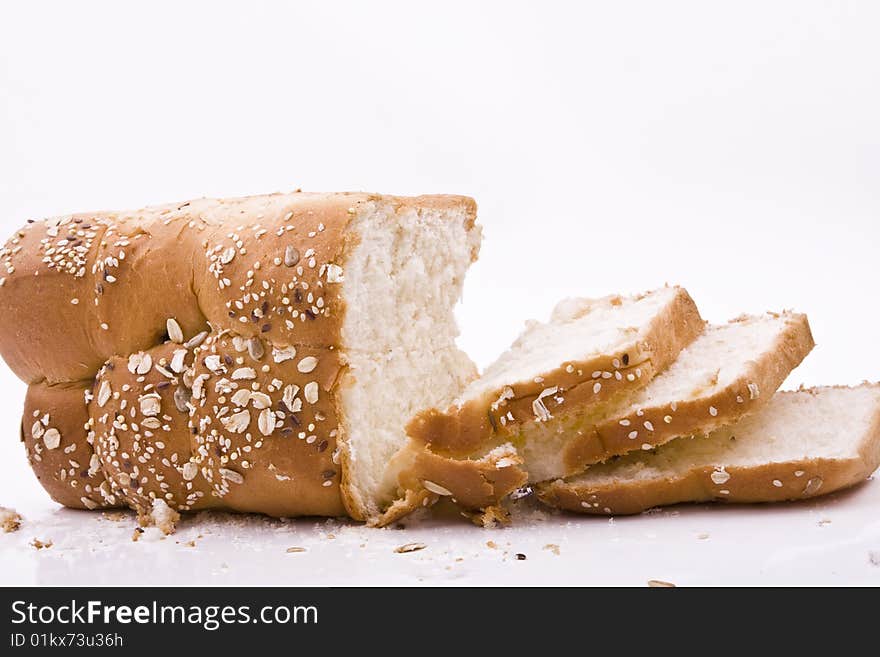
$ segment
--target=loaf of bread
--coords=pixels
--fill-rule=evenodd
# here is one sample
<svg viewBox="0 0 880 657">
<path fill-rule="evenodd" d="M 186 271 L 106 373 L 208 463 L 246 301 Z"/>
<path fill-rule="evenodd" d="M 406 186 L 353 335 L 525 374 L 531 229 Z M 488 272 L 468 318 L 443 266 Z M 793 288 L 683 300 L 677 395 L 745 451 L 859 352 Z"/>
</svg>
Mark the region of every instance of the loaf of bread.
<svg viewBox="0 0 880 657">
<path fill-rule="evenodd" d="M 453 308 L 460 296 L 465 271 L 478 254 L 480 239 L 473 199 L 454 196 L 393 197 L 364 194 L 311 194 L 298 192 L 224 200 L 205 199 L 129 212 L 93 212 L 28 222 L 0 250 L 0 354 L 28 387 L 21 434 L 38 479 L 57 502 L 78 509 L 127 505 L 158 522 L 176 512 L 210 508 L 260 512 L 278 516 L 344 514 L 378 523 L 397 498 L 406 498 L 388 464 L 405 441 L 404 423 L 421 408 L 448 404 L 476 374 L 472 361 L 457 348 Z"/>
<path fill-rule="evenodd" d="M 753 503 L 804 499 L 826 494 L 861 483 L 880 465 L 880 385 L 866 384 L 855 388 L 827 387 L 777 393 L 764 407 L 736 423 L 703 436 L 680 438 L 649 452 L 635 452 L 604 464 L 590 467 L 583 475 L 538 485 L 538 497 L 549 505 L 581 513 L 600 514 L 633 514 L 653 507 L 684 502 L 730 502 Z"/>
<path fill-rule="evenodd" d="M 546 324 L 534 322 L 479 378 L 471 360 L 457 348 L 454 314 L 467 268 L 479 254 L 480 236 L 474 200 L 458 196 L 395 197 L 356 193 L 312 194 L 298 192 L 233 199 L 204 199 L 128 212 L 93 212 L 29 222 L 0 249 L 0 354 L 28 387 L 20 433 L 32 468 L 52 499 L 72 508 L 132 507 L 144 521 L 170 532 L 180 512 L 212 508 L 280 515 L 348 516 L 379 526 L 447 497 L 481 521 L 504 519 L 503 501 L 518 488 L 532 483 L 545 504 L 585 513 L 632 513 L 655 505 L 701 500 L 766 501 L 810 497 L 864 480 L 880 463 L 880 398 L 877 385 L 773 394 L 814 345 L 806 316 L 787 312 L 740 318 L 723 326 L 706 326 L 687 291 L 671 286 L 638 295 L 564 301 Z"/>
</svg>

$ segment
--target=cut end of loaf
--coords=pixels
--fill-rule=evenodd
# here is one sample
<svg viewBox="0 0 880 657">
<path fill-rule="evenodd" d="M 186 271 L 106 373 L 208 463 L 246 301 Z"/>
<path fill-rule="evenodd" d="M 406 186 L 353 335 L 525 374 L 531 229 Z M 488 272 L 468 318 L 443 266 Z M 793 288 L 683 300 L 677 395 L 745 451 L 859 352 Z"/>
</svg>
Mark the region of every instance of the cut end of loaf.
<svg viewBox="0 0 880 657">
<path fill-rule="evenodd" d="M 348 367 L 340 388 L 341 403 L 344 410 L 342 432 L 346 473 L 343 490 L 350 514 L 365 520 L 380 514 L 397 495 L 397 475 L 389 466 L 393 456 L 406 442 L 404 426 L 420 409 L 447 405 L 476 374 L 472 361 L 454 345 L 458 333 L 453 310 L 461 295 L 465 271 L 477 256 L 481 232 L 475 224 L 475 209 L 471 201 L 433 207 L 401 206 L 393 202 L 378 200 L 360 205 L 352 228 L 359 238 L 347 257 L 343 292 L 347 307 L 341 335 Z"/>
</svg>

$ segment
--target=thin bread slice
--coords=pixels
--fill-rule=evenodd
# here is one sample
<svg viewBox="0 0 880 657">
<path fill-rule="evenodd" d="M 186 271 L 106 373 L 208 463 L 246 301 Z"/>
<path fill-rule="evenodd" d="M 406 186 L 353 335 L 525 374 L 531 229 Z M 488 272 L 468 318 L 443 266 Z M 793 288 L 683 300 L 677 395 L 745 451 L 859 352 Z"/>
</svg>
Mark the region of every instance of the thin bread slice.
<svg viewBox="0 0 880 657">
<path fill-rule="evenodd" d="M 863 482 L 880 464 L 880 384 L 864 384 L 857 387 L 824 387 L 777 393 L 764 408 L 733 425 L 713 432 L 707 436 L 677 439 L 651 452 L 632 453 L 611 462 L 590 468 L 584 473 L 573 478 L 537 485 L 538 497 L 548 505 L 577 512 L 596 514 L 632 514 L 654 507 L 679 503 L 717 501 L 751 503 L 804 499 L 833 492 Z"/>
<path fill-rule="evenodd" d="M 675 362 L 646 386 L 630 395 L 599 407 L 588 407 L 553 428 L 542 425 L 526 427 L 517 442 L 532 483 L 569 476 L 581 472 L 588 466 L 634 450 L 648 450 L 680 436 L 703 434 L 730 424 L 767 403 L 788 375 L 815 346 L 806 315 L 785 312 L 753 316 L 743 316 L 723 325 L 708 326 L 701 335 L 681 352 Z"/>
<path fill-rule="evenodd" d="M 667 287 L 631 297 L 611 296 L 599 299 L 572 299 L 558 305 L 548 323 L 531 322 L 509 350 L 488 367 L 482 376 L 467 386 L 457 400 L 444 411 L 437 408 L 422 411 L 408 423 L 407 432 L 418 444 L 429 445 L 434 452 L 453 457 L 467 457 L 489 450 L 517 435 L 523 425 L 539 423 L 551 426 L 568 413 L 636 391 L 673 362 L 680 352 L 702 332 L 704 324 L 692 299 L 683 288 Z"/>
</svg>

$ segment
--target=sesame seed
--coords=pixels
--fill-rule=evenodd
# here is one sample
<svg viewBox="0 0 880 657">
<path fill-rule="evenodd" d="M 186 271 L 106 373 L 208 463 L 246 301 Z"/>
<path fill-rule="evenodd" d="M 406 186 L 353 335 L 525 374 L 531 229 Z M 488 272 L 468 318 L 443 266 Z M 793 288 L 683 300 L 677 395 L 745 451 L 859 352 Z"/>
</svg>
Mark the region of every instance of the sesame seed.
<svg viewBox="0 0 880 657">
<path fill-rule="evenodd" d="M 634 430 L 629 433 L 628 436 L 629 439 L 633 439 L 637 438 L 639 432 Z"/>
<path fill-rule="evenodd" d="M 780 488 L 784 485 L 783 484 L 780 480 L 776 479 L 775 478 L 772 482 L 773 486 L 779 488 Z"/>
<path fill-rule="evenodd" d="M 598 394 L 600 392 L 602 385 L 600 382 L 596 382 L 593 387 L 593 390 L 594 394 Z"/>
<path fill-rule="evenodd" d="M 712 417 L 716 417 L 718 413 L 717 409 L 713 406 L 709 406 L 709 413 Z"/>
</svg>

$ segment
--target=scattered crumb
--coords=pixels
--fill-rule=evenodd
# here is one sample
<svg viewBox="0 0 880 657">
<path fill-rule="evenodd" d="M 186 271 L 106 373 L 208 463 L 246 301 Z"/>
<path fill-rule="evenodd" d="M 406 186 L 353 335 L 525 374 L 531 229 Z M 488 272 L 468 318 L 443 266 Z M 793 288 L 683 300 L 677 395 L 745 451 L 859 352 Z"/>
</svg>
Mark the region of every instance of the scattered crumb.
<svg viewBox="0 0 880 657">
<path fill-rule="evenodd" d="M 131 538 L 132 542 L 138 542 L 143 534 L 144 533 L 144 529 L 140 527 L 136 527 L 134 530 Z"/>
<path fill-rule="evenodd" d="M 868 555 L 869 563 L 875 566 L 880 566 L 880 550 L 875 551 L 869 551 Z"/>
<path fill-rule="evenodd" d="M 498 549 L 498 546 L 494 541 L 490 540 L 486 542 L 486 546 L 490 548 L 491 549 Z"/>
<path fill-rule="evenodd" d="M 196 543 L 195 540 L 190 540 L 183 544 L 184 546 L 189 547 L 196 547 Z"/>
<path fill-rule="evenodd" d="M 306 548 L 302 547 L 290 547 L 286 549 L 286 553 L 298 553 L 307 552 Z"/>
<path fill-rule="evenodd" d="M 326 534 L 325 538 L 329 540 L 333 540 L 336 538 L 335 534 L 331 533 L 327 533 L 329 534 Z"/>
<path fill-rule="evenodd" d="M 409 543 L 398 547 L 393 551 L 396 553 L 407 553 L 421 550 L 427 547 L 424 543 Z"/>
<path fill-rule="evenodd" d="M 647 581 L 648 587 L 674 588 L 677 586 L 673 583 L 661 580 L 656 580 L 652 579 Z"/>
<path fill-rule="evenodd" d="M 138 521 L 141 527 L 147 527 L 154 526 L 161 530 L 164 535 L 169 535 L 174 533 L 176 526 L 180 519 L 180 514 L 169 506 L 163 499 L 153 499 L 152 506 L 148 512 L 142 511 L 139 512 Z"/>
<path fill-rule="evenodd" d="M 826 525 L 831 524 L 831 520 L 827 518 L 824 518 L 819 520 L 817 524 L 821 527 Z"/>
<path fill-rule="evenodd" d="M 549 543 L 545 545 L 544 544 L 543 549 L 551 551 L 555 555 L 560 556 L 560 547 L 556 544 Z"/>
<path fill-rule="evenodd" d="M 526 560 L 527 558 L 525 554 L 521 553 L 516 553 L 515 555 L 515 559 L 518 560 Z"/>
<path fill-rule="evenodd" d="M 102 513 L 102 517 L 109 521 L 118 522 L 122 521 L 127 518 L 128 513 L 121 511 L 106 511 Z"/>
<path fill-rule="evenodd" d="M 705 540 L 709 538 L 711 534 L 703 532 L 698 534 L 697 537 L 700 540 Z"/>
<path fill-rule="evenodd" d="M 53 546 L 53 542 L 51 540 L 45 541 L 41 541 L 40 539 L 34 538 L 30 543 L 34 548 L 38 550 L 51 548 Z"/>
<path fill-rule="evenodd" d="M 460 562 L 464 561 L 464 558 L 462 557 L 457 557 L 455 560 L 455 562 Z"/>
<path fill-rule="evenodd" d="M 22 517 L 13 509 L 4 507 L 0 507 L 0 527 L 6 533 L 17 531 L 21 527 Z"/>
</svg>

